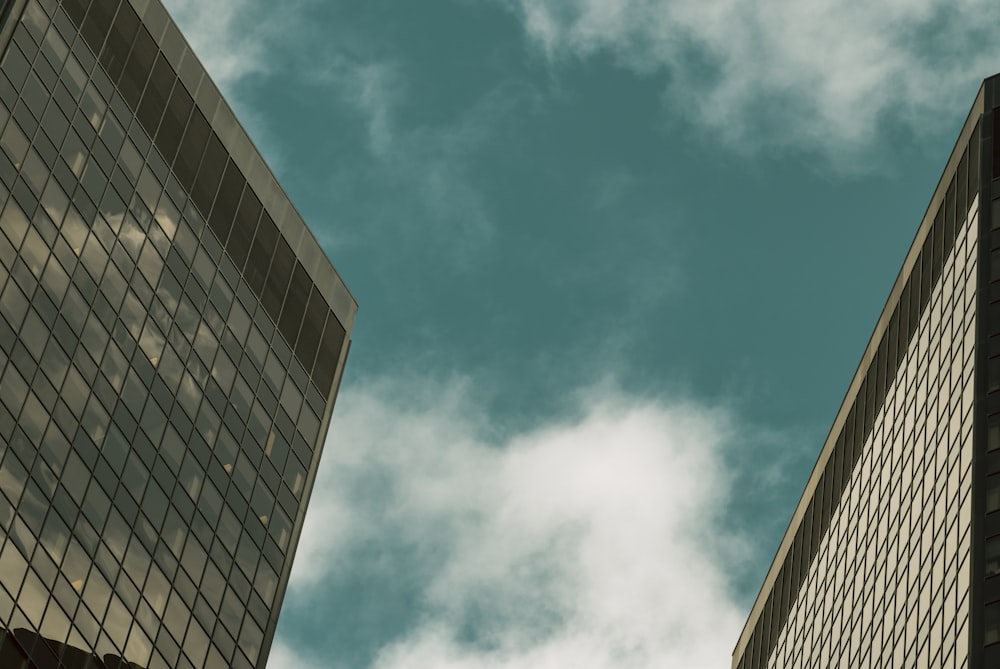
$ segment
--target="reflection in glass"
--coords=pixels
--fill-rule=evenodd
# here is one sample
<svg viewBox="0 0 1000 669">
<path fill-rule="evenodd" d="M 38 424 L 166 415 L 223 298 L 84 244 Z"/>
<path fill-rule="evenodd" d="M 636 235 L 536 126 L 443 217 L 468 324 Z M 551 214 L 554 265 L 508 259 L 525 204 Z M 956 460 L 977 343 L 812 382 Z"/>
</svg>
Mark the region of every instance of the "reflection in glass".
<svg viewBox="0 0 1000 669">
<path fill-rule="evenodd" d="M 155 42 L 163 30 L 149 31 L 128 2 L 29 1 L 2 66 L 6 83 L 0 90 L 0 217 L 0 336 L 0 478 L 0 667 L 21 666 L 39 631 L 52 642 L 44 646 L 87 667 L 115 666 L 121 656 L 138 667 L 251 667 L 266 641 L 287 552 L 313 446 L 302 441 L 316 437 L 328 386 L 312 387 L 309 372 L 328 377 L 330 348 L 321 335 L 332 318 L 325 300 L 220 139 Z M 156 1 L 149 11 L 167 21 Z"/>
</svg>

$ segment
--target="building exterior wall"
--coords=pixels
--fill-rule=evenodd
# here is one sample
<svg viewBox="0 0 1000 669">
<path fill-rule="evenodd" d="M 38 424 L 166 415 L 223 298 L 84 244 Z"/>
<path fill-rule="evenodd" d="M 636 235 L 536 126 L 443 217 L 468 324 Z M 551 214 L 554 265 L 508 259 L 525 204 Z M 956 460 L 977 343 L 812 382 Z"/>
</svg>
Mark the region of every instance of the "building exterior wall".
<svg viewBox="0 0 1000 669">
<path fill-rule="evenodd" d="M 733 654 L 733 669 L 773 667 L 982 667 L 992 636 L 983 632 L 983 601 L 984 513 L 986 343 L 993 320 L 984 318 L 986 299 L 984 258 L 988 258 L 992 208 L 990 204 L 993 124 L 989 114 L 996 78 L 984 82 L 949 160 L 770 569 Z M 1000 642 L 1000 612 L 995 635 Z"/>
<path fill-rule="evenodd" d="M 973 537 L 979 541 L 974 553 L 981 557 L 981 568 L 973 573 L 973 604 L 984 613 L 973 626 L 973 651 L 981 651 L 981 657 L 975 667 L 1000 667 L 1000 512 L 1000 229 L 1000 136 L 996 133 L 1000 118 L 1000 94 L 998 77 L 993 77 L 984 84 L 983 145 L 983 169 L 980 187 L 983 194 L 981 211 L 981 271 L 979 347 L 980 383 L 978 389 L 982 417 L 979 427 L 976 474 L 974 481 L 974 494 L 978 532 Z"/>
<path fill-rule="evenodd" d="M 264 667 L 346 356 L 357 305 L 157 0 L 15 0 L 10 6 L 9 41 L 0 64 L 0 524 L 0 650 L 0 667 L 115 667 L 121 659 L 138 667 Z"/>
<path fill-rule="evenodd" d="M 827 667 L 862 669 L 877 667 L 966 667 L 968 661 L 974 373 L 975 359 L 978 201 L 960 229 L 955 244 L 887 394 L 799 592 L 767 662 L 768 668 Z"/>
</svg>

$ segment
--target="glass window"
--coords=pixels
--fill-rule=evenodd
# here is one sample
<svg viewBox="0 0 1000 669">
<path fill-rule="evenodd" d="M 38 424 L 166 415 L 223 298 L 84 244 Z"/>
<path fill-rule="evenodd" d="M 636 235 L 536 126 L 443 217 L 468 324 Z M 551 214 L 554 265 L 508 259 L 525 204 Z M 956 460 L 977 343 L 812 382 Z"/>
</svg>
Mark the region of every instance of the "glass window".
<svg viewBox="0 0 1000 669">
<path fill-rule="evenodd" d="M 984 574 L 987 578 L 1000 574 L 1000 536 L 987 538 L 985 553 L 986 552 Z"/>
<path fill-rule="evenodd" d="M 1000 602 L 995 602 L 985 606 L 984 625 L 984 643 L 988 646 L 1000 642 Z"/>
<path fill-rule="evenodd" d="M 152 653 L 152 644 L 149 638 L 138 625 L 133 625 L 125 647 L 124 660 L 134 665 L 147 666 Z"/>
<path fill-rule="evenodd" d="M 21 92 L 22 99 L 32 114 L 36 119 L 40 119 L 48 101 L 49 97 L 45 87 L 35 72 L 30 72 L 26 80 L 23 88 Z"/>
<path fill-rule="evenodd" d="M 173 240 L 180 220 L 180 213 L 169 197 L 163 197 L 160 198 L 154 217 L 167 240 Z"/>
<path fill-rule="evenodd" d="M 6 286 L 0 296 L 0 312 L 15 330 L 19 329 L 24 319 L 28 309 L 28 302 L 23 293 L 13 281 L 8 281 Z"/>
<path fill-rule="evenodd" d="M 132 50 L 126 61 L 118 84 L 121 94 L 131 108 L 136 109 L 148 75 L 151 71 L 157 52 L 157 45 L 145 27 L 140 26 L 137 31 Z M 92 43 L 88 38 L 88 43 Z"/>
<path fill-rule="evenodd" d="M 184 441 L 171 425 L 166 425 L 160 451 L 161 455 L 175 476 L 179 472 L 186 448 Z"/>
<path fill-rule="evenodd" d="M 116 156 L 120 153 L 121 148 L 125 141 L 125 132 L 120 123 L 113 114 L 106 114 L 99 131 L 99 135 L 110 154 Z"/>
<path fill-rule="evenodd" d="M 320 348 L 313 371 L 313 379 L 319 389 L 323 392 L 324 396 L 329 396 L 338 363 L 346 334 L 345 330 L 331 311 L 326 323 Z"/>
<path fill-rule="evenodd" d="M 175 639 L 183 639 L 188 620 L 190 619 L 190 613 L 177 591 L 171 591 L 169 597 L 165 615 L 163 621 L 165 626 Z"/>
<path fill-rule="evenodd" d="M 986 486 L 986 509 L 988 513 L 1000 510 L 1000 473 L 987 477 Z"/>
<path fill-rule="evenodd" d="M 307 405 L 302 409 L 297 426 L 298 430 L 310 447 L 317 442 L 320 419 L 313 413 L 312 408 Z"/>
<path fill-rule="evenodd" d="M 305 470 L 296 457 L 290 457 L 287 461 L 284 476 L 284 481 L 294 495 L 299 498 L 304 487 L 305 477 Z"/>
<path fill-rule="evenodd" d="M 188 629 L 187 635 L 183 645 L 185 654 L 195 666 L 202 666 L 208 651 L 209 645 L 209 640 L 207 635 L 197 622 L 192 622 Z"/>
<path fill-rule="evenodd" d="M 80 256 L 81 260 L 94 279 L 97 280 L 102 276 L 109 259 L 109 255 L 95 235 L 91 235 L 85 243 Z"/>
<path fill-rule="evenodd" d="M 64 63 L 62 72 L 60 74 L 60 81 L 65 87 L 71 98 L 78 99 L 82 96 L 82 93 L 86 86 L 88 77 L 84 69 L 75 57 L 69 57 Z"/>
<path fill-rule="evenodd" d="M 49 20 L 44 10 L 35 2 L 30 2 L 22 15 L 21 20 L 36 43 L 40 42 L 49 24 Z"/>
<path fill-rule="evenodd" d="M 19 169 L 29 148 L 28 139 L 15 122 L 11 122 L 7 124 L 2 135 L 0 135 L 0 146 L 10 159 L 13 165 Z M 70 163 L 71 167 L 74 163 Z"/>
<path fill-rule="evenodd" d="M 329 308 L 317 287 L 313 284 L 296 348 L 296 352 L 306 371 L 312 369 L 324 327 Z"/>
<path fill-rule="evenodd" d="M 7 76 L 15 88 L 20 88 L 27 76 L 30 70 L 30 65 L 28 60 L 20 48 L 15 43 L 6 50 L 2 64 L 2 70 Z"/>
<path fill-rule="evenodd" d="M 141 101 L 135 114 L 143 127 L 151 135 L 155 134 L 166 107 L 176 78 L 174 72 L 161 52 L 157 56 Z M 177 147 L 174 142 L 171 147 Z"/>
<path fill-rule="evenodd" d="M 183 134 L 193 108 L 193 101 L 191 96 L 184 86 L 179 82 L 175 83 L 165 114 L 156 138 L 156 143 L 168 163 L 174 162 L 175 156 L 183 138 Z M 173 72 L 170 77 L 174 77 Z"/>
<path fill-rule="evenodd" d="M 15 248 L 19 247 L 27 234 L 29 229 L 28 218 L 17 204 L 12 200 L 8 200 L 6 205 L 3 209 L 3 230 L 10 242 Z"/>
<path fill-rule="evenodd" d="M 256 662 L 259 653 L 263 638 L 263 634 L 261 630 L 252 619 L 248 617 L 245 621 L 238 643 L 252 663 Z"/>
<path fill-rule="evenodd" d="M 33 194 L 37 196 L 41 194 L 49 175 L 49 168 L 34 149 L 29 149 L 25 157 L 22 165 L 21 176 L 30 187 Z"/>
<path fill-rule="evenodd" d="M 107 103 L 92 81 L 85 86 L 80 102 L 78 115 L 74 117 L 74 126 L 87 147 L 92 144 L 96 131 L 101 127 L 102 121 L 107 110 Z M 80 115 L 86 119 L 86 124 L 79 123 Z"/>
<path fill-rule="evenodd" d="M 228 238 L 234 217 L 246 182 L 242 174 L 233 162 L 229 161 L 226 166 L 218 193 L 209 218 L 209 224 L 219 240 L 224 241 Z"/>
<path fill-rule="evenodd" d="M 13 452 L 8 451 L 3 460 L 2 465 L 0 465 L 0 488 L 12 505 L 17 505 L 22 494 L 27 476 L 27 472 L 17 457 Z"/>
<path fill-rule="evenodd" d="M 211 129 L 208 122 L 200 110 L 195 107 L 185 129 L 174 165 L 174 171 L 178 180 L 185 189 L 190 191 L 211 133 Z"/>
<path fill-rule="evenodd" d="M 141 251 L 138 263 L 138 268 L 149 284 L 154 286 L 158 284 L 160 275 L 163 269 L 163 261 L 159 254 L 151 243 L 146 243 Z"/>
<path fill-rule="evenodd" d="M 234 636 L 240 628 L 244 613 L 245 607 L 238 596 L 232 588 L 227 587 L 225 593 L 220 611 L 220 618 L 223 623 Z"/>
<path fill-rule="evenodd" d="M 283 238 L 279 238 L 265 283 L 264 291 L 261 298 L 265 308 L 274 320 L 277 321 L 283 304 L 288 286 L 291 280 L 295 265 L 295 257 L 290 247 Z M 289 340 L 292 344 L 295 340 Z"/>
<path fill-rule="evenodd" d="M 31 443 L 36 444 L 40 442 L 49 418 L 47 409 L 39 400 L 37 396 L 34 392 L 29 391 L 18 422 L 19 425 L 24 431 Z"/>
<path fill-rule="evenodd" d="M 297 350 L 295 343 L 298 337 L 298 332 L 304 316 L 306 305 L 312 286 L 312 282 L 302 265 L 296 261 L 289 288 L 284 302 L 279 321 L 279 328 L 287 341 Z"/>
<path fill-rule="evenodd" d="M 222 179 L 228 155 L 220 139 L 213 131 L 208 138 L 204 156 L 198 174 L 191 191 L 191 195 L 195 203 L 202 212 L 207 215 L 211 211 L 213 201 Z"/>
<path fill-rule="evenodd" d="M 88 230 L 89 226 L 85 223 L 77 210 L 74 206 L 70 206 L 67 210 L 67 212 L 60 229 L 61 234 L 75 255 L 79 256 L 88 234 Z"/>
</svg>

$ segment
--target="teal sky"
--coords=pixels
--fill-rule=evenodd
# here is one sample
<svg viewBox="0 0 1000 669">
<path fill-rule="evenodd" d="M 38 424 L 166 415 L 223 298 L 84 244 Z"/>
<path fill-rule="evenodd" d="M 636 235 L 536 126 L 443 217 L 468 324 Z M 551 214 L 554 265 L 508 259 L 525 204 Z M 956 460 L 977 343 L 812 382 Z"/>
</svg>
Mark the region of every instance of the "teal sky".
<svg viewBox="0 0 1000 669">
<path fill-rule="evenodd" d="M 293 0 L 166 0 L 170 9 L 361 305 L 351 353 L 269 667 L 501 669 L 586 667 L 600 669 L 724 666 L 982 78 L 1000 68 L 1000 45 L 984 31 L 1000 19 L 1000 5 L 982 0 L 867 4 L 861 0 L 668 0 Z"/>
</svg>

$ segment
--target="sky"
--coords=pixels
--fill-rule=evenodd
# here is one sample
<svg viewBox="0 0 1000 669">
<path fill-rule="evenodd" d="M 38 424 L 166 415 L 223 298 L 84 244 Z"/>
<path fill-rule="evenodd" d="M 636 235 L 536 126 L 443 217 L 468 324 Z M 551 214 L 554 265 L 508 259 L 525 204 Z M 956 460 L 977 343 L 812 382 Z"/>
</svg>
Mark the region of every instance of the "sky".
<svg viewBox="0 0 1000 669">
<path fill-rule="evenodd" d="M 704 669 L 727 666 L 739 633 L 982 79 L 1000 70 L 1000 45 L 987 30 L 1000 23 L 1000 4 L 987 0 L 452 0 L 165 0 L 168 7 L 360 304 L 351 349 L 268 669 Z"/>
</svg>

